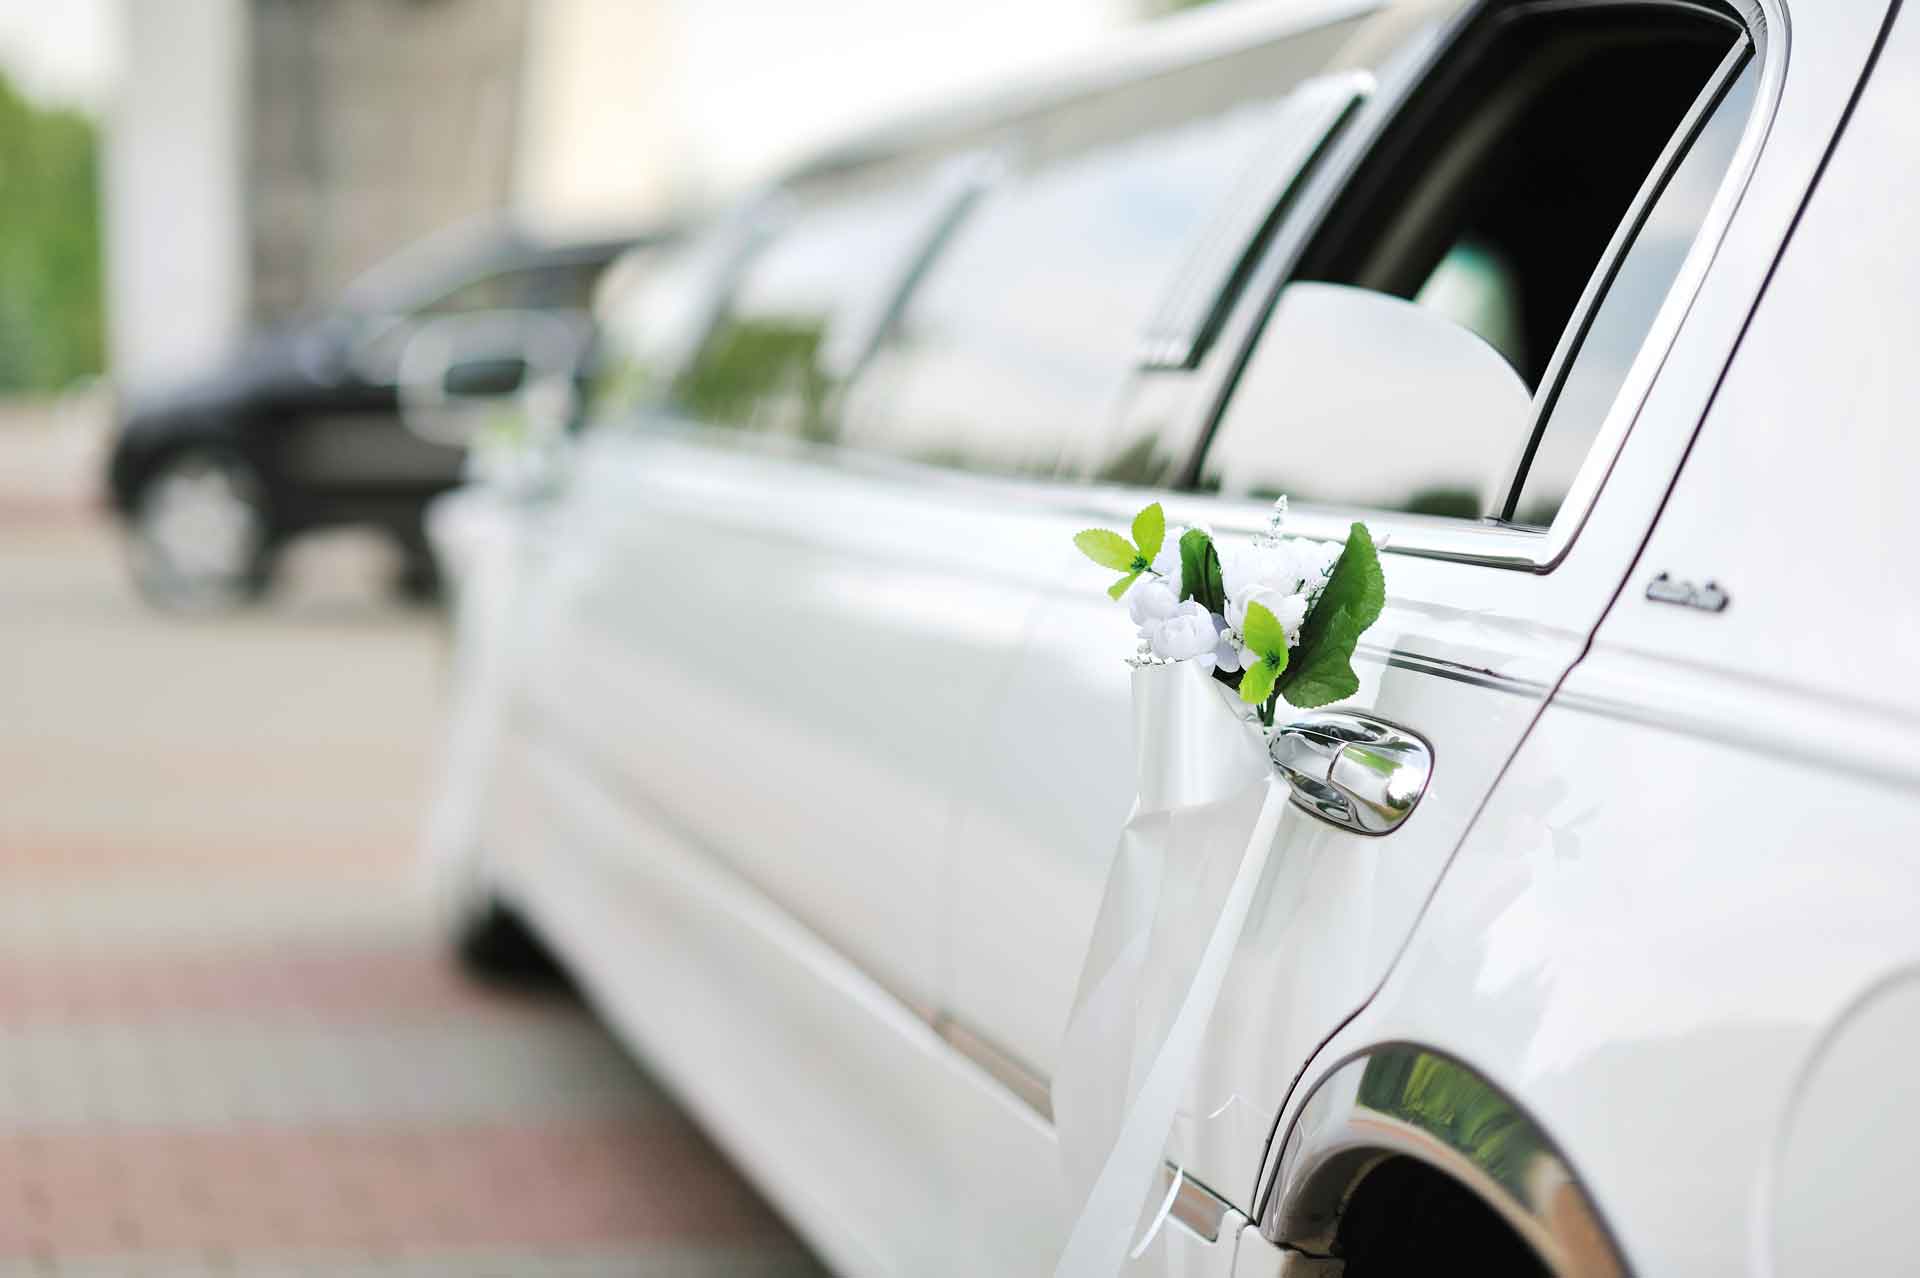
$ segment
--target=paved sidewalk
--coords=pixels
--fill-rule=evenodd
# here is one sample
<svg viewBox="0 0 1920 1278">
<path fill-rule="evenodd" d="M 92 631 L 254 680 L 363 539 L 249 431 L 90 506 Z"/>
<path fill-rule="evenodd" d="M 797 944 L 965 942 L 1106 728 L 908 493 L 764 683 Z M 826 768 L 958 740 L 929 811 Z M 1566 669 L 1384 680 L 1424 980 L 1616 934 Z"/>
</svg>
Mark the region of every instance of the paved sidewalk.
<svg viewBox="0 0 1920 1278">
<path fill-rule="evenodd" d="M 816 1263 L 683 1115 L 571 997 L 479 991 L 450 968 L 416 891 L 413 849 L 437 712 L 441 637 L 433 614 L 392 606 L 379 593 L 380 548 L 348 538 L 295 559 L 296 581 L 263 611 L 227 619 L 171 620 L 143 611 L 124 583 L 116 540 L 78 497 L 85 484 L 48 480 L 84 448 L 11 423 L 0 435 L 0 1276 L 362 1275 L 390 1278 L 490 1275 L 816 1275 Z"/>
</svg>

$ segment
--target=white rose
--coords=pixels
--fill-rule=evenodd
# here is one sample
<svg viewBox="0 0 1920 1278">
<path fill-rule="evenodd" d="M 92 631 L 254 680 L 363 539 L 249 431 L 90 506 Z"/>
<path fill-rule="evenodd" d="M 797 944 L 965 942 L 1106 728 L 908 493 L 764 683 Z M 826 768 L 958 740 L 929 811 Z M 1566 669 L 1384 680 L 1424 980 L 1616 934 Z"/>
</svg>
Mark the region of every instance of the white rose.
<svg viewBox="0 0 1920 1278">
<path fill-rule="evenodd" d="M 1313 593 L 1323 586 L 1344 549 L 1344 544 L 1339 542 L 1318 542 L 1306 541 L 1300 543 L 1302 564 L 1305 570 L 1303 574 L 1303 589 L 1308 593 Z"/>
<path fill-rule="evenodd" d="M 1229 601 L 1227 623 L 1237 637 L 1245 632 L 1245 615 L 1248 603 L 1258 602 L 1273 614 L 1285 633 L 1289 648 L 1296 644 L 1311 603 L 1311 596 L 1304 591 L 1288 593 L 1253 586 L 1239 601 Z"/>
<path fill-rule="evenodd" d="M 1301 629 L 1310 607 L 1310 599 L 1307 593 L 1299 592 L 1267 604 L 1281 624 L 1290 647 L 1298 642 Z"/>
<path fill-rule="evenodd" d="M 1222 582 L 1225 593 L 1230 600 L 1241 599 L 1249 589 L 1256 587 L 1276 588 L 1283 585 L 1291 589 L 1295 585 L 1294 556 L 1285 541 L 1276 544 L 1243 546 L 1222 555 Z"/>
<path fill-rule="evenodd" d="M 1212 614 L 1217 633 L 1217 642 L 1214 654 L 1214 660 L 1217 669 L 1230 673 L 1240 670 L 1244 663 L 1243 654 L 1235 636 L 1228 627 L 1225 619 L 1218 614 Z"/>
<path fill-rule="evenodd" d="M 1246 587 L 1238 596 L 1230 596 L 1227 602 L 1226 617 L 1229 625 L 1235 633 L 1245 635 L 1247 606 L 1257 601 L 1272 610 L 1284 596 L 1276 589 L 1256 584 Z"/>
<path fill-rule="evenodd" d="M 1340 551 L 1340 546 L 1288 537 L 1277 543 L 1252 545 L 1239 549 L 1223 563 L 1222 580 L 1227 599 L 1226 620 L 1236 632 L 1243 631 L 1246 603 L 1258 596 L 1280 616 L 1273 599 L 1299 595 L 1311 598 L 1324 586 L 1327 574 Z"/>
<path fill-rule="evenodd" d="M 1154 655 L 1166 660 L 1198 660 L 1210 674 L 1216 662 L 1215 652 L 1220 640 L 1220 633 L 1213 615 L 1201 603 L 1188 601 L 1179 606 L 1174 615 L 1153 624 L 1149 640 Z"/>
<path fill-rule="evenodd" d="M 1181 602 L 1174 586 L 1163 579 L 1143 576 L 1130 588 L 1125 596 L 1131 618 L 1143 639 L 1150 638 L 1150 627 L 1173 616 L 1180 607 Z"/>
</svg>

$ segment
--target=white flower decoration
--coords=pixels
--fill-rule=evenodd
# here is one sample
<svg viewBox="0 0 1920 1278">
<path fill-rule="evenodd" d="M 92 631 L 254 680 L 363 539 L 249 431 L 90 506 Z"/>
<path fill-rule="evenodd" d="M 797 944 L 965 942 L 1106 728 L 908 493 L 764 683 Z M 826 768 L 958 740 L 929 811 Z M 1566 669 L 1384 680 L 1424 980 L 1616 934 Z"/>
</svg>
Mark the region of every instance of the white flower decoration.
<svg viewBox="0 0 1920 1278">
<path fill-rule="evenodd" d="M 1185 601 L 1172 616 L 1153 623 L 1148 641 L 1155 656 L 1168 661 L 1194 660 L 1201 664 L 1206 673 L 1211 674 L 1216 665 L 1220 634 L 1213 615 L 1201 604 L 1195 601 Z"/>
<path fill-rule="evenodd" d="M 1231 553 L 1222 563 L 1222 582 L 1226 596 L 1226 621 L 1235 634 L 1243 632 L 1247 602 L 1259 597 L 1286 625 L 1290 610 L 1297 609 L 1303 620 L 1306 606 L 1318 594 L 1341 550 L 1338 545 L 1294 539 L 1259 542 Z M 1287 626 L 1290 641 L 1297 638 L 1299 621 Z M 1296 597 L 1304 601 L 1298 605 L 1280 603 Z"/>
<path fill-rule="evenodd" d="M 1224 618 L 1219 614 L 1211 614 L 1217 633 L 1217 642 L 1214 654 L 1215 667 L 1229 674 L 1240 670 L 1245 660 L 1237 635 L 1232 632 Z"/>
<path fill-rule="evenodd" d="M 1125 597 L 1131 618 L 1143 639 L 1151 639 L 1150 627 L 1172 617 L 1181 606 L 1176 583 L 1171 584 L 1165 579 L 1144 576 L 1130 588 Z"/>
<path fill-rule="evenodd" d="M 1161 549 L 1153 560 L 1152 570 L 1169 584 L 1177 596 L 1182 593 L 1183 576 L 1179 540 L 1185 529 L 1169 530 Z"/>
</svg>

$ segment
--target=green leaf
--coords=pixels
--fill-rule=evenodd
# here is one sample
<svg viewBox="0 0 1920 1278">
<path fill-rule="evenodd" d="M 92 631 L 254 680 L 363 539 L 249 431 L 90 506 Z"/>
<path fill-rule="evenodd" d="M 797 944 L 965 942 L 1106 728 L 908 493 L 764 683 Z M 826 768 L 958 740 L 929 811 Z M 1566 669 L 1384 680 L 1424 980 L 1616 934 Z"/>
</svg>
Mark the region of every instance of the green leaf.
<svg viewBox="0 0 1920 1278">
<path fill-rule="evenodd" d="M 1286 668 L 1288 661 L 1288 648 L 1284 628 L 1270 609 L 1258 602 L 1249 602 L 1246 609 L 1243 633 L 1247 646 L 1264 659 L 1275 663 L 1275 674 Z"/>
<path fill-rule="evenodd" d="M 1281 686 L 1281 694 L 1290 704 L 1303 709 L 1311 709 L 1351 697 L 1359 690 L 1359 680 L 1351 665 L 1352 651 L 1363 628 L 1354 624 L 1350 613 L 1344 608 L 1336 610 L 1327 622 L 1321 641 L 1309 650 L 1304 638 Z"/>
<path fill-rule="evenodd" d="M 1102 529 L 1089 529 L 1074 535 L 1074 544 L 1089 558 L 1097 564 L 1122 572 L 1133 571 L 1138 554 L 1132 544 L 1115 532 Z"/>
<path fill-rule="evenodd" d="M 1312 708 L 1350 697 L 1359 690 L 1359 680 L 1350 663 L 1361 635 L 1378 619 L 1385 602 L 1384 576 L 1373 541 L 1363 524 L 1355 523 L 1327 584 L 1305 620 L 1292 664 L 1279 684 L 1282 697 L 1298 708 Z"/>
<path fill-rule="evenodd" d="M 1254 657 L 1253 664 L 1243 673 L 1239 694 L 1244 702 L 1263 706 L 1271 695 L 1279 676 L 1289 667 L 1289 654 L 1285 632 L 1277 617 L 1263 604 L 1251 602 L 1247 605 L 1243 634 L 1247 647 Z"/>
<path fill-rule="evenodd" d="M 1165 529 L 1165 518 L 1163 508 L 1156 501 L 1141 510 L 1133 521 L 1132 530 L 1134 541 L 1140 556 L 1151 563 L 1160 552 L 1164 543 Z"/>
<path fill-rule="evenodd" d="M 1353 623 L 1363 632 L 1377 620 L 1384 606 L 1385 588 L 1384 575 L 1375 546 L 1365 525 L 1357 522 L 1351 526 L 1349 537 L 1316 604 L 1315 612 L 1322 606 L 1347 610 Z M 1305 623 L 1310 629 L 1315 618 L 1310 614 Z"/>
<path fill-rule="evenodd" d="M 1191 529 L 1182 536 L 1179 543 L 1182 567 L 1183 600 L 1196 600 L 1215 613 L 1225 613 L 1225 601 L 1219 556 L 1208 534 L 1200 529 Z"/>
<path fill-rule="evenodd" d="M 1108 591 L 1111 598 L 1118 602 L 1141 575 L 1141 571 L 1134 571 L 1121 578 L 1110 587 Z"/>
<path fill-rule="evenodd" d="M 1263 658 L 1256 660 L 1254 665 L 1242 674 L 1239 690 L 1240 699 L 1247 704 L 1263 705 L 1271 695 L 1280 671 L 1278 667 L 1271 665 Z"/>
</svg>

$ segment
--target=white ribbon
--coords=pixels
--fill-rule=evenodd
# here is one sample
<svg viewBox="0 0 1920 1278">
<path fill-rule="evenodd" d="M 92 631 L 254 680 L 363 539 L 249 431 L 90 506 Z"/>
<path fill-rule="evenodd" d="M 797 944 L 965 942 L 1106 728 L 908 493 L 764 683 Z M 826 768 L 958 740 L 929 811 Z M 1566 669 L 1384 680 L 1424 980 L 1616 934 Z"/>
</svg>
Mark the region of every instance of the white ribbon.
<svg viewBox="0 0 1920 1278">
<path fill-rule="evenodd" d="M 1137 667 L 1132 681 L 1138 798 L 1119 841 L 1052 1085 L 1053 1108 L 1066 1179 L 1079 1210 L 1055 1270 L 1056 1278 L 1109 1278 L 1151 1241 L 1166 1213 L 1162 1210 L 1137 1249 L 1135 1245 L 1176 1113 L 1277 833 L 1289 792 L 1273 773 L 1262 732 L 1246 719 L 1234 694 L 1191 663 Z"/>
</svg>

